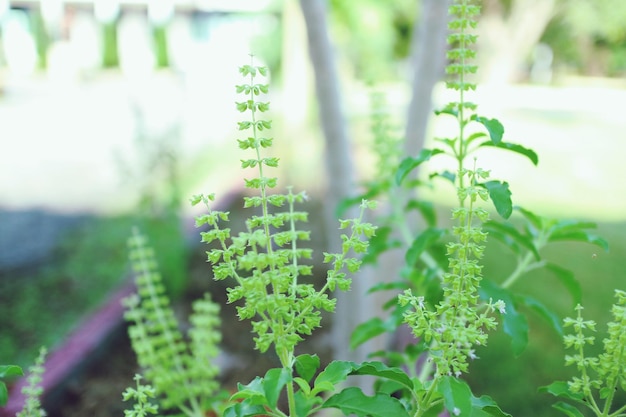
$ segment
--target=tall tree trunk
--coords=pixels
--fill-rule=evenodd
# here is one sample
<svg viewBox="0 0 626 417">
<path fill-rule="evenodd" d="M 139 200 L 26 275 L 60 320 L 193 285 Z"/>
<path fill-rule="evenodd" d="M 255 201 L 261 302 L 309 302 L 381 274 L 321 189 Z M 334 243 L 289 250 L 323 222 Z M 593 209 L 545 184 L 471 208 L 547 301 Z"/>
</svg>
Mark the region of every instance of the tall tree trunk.
<svg viewBox="0 0 626 417">
<path fill-rule="evenodd" d="M 355 174 L 347 128 L 341 97 L 338 73 L 333 48 L 328 34 L 327 21 L 327 5 L 325 0 L 299 0 L 306 24 L 310 56 L 314 70 L 316 91 L 319 108 L 319 116 L 326 143 L 324 156 L 326 167 L 327 192 L 325 203 L 328 242 L 327 249 L 336 252 L 341 252 L 341 244 L 335 210 L 341 200 L 353 195 L 355 188 Z M 349 348 L 349 337 L 355 327 L 365 319 L 365 308 L 362 301 L 370 284 L 363 276 L 353 281 L 351 292 L 337 294 L 337 308 L 333 318 L 332 338 L 335 357 L 342 359 L 361 360 L 365 359 L 364 352 L 352 352 Z M 354 213 L 345 214 L 351 217 Z"/>
<path fill-rule="evenodd" d="M 452 0 L 421 0 L 419 26 L 414 30 L 413 35 L 411 49 L 413 71 L 412 94 L 408 110 L 405 134 L 405 153 L 410 156 L 416 156 L 424 145 L 429 119 L 432 113 L 432 92 L 435 85 L 442 77 L 446 61 L 445 57 L 448 16 L 448 9 Z"/>
<path fill-rule="evenodd" d="M 514 0 L 507 11 L 499 0 L 486 0 L 483 13 L 479 27 L 479 64 L 482 83 L 501 85 L 518 80 L 523 66 L 551 20 L 557 11 L 557 0 Z"/>
</svg>

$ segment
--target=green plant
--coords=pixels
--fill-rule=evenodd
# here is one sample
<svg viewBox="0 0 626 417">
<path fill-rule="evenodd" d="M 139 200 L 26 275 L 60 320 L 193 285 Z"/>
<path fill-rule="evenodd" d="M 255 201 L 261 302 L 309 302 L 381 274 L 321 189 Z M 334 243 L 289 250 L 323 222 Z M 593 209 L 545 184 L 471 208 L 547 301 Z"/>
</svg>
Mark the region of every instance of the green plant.
<svg viewBox="0 0 626 417">
<path fill-rule="evenodd" d="M 476 114 L 477 106 L 466 100 L 466 93 L 477 88 L 470 78 L 478 68 L 470 63 L 475 54 L 471 47 L 477 37 L 472 32 L 480 9 L 468 1 L 456 1 L 449 11 L 456 16 L 450 23 L 449 45 L 447 73 L 452 75 L 446 86 L 458 92 L 458 100 L 435 112 L 438 116 L 455 118 L 457 127 L 455 137 L 435 138 L 439 148 L 422 150 L 418 156 L 405 158 L 393 169 L 399 143 L 377 114 L 373 128 L 376 148 L 380 150 L 378 175 L 367 185 L 363 196 L 386 200 L 390 206 L 389 215 L 376 221 L 382 226 L 372 242 L 373 252 L 366 257 L 366 262 L 376 262 L 378 256 L 389 249 L 405 248 L 405 261 L 399 280 L 378 284 L 371 291 L 403 290 L 397 305 L 395 296 L 384 306 L 391 311 L 388 318 L 376 317 L 358 326 L 350 343 L 355 347 L 380 334 L 397 331 L 406 323 L 417 338 L 418 344 L 409 343 L 401 352 L 390 350 L 372 353 L 390 364 L 403 367 L 419 381 L 414 399 L 416 415 L 427 415 L 445 409 L 468 416 L 473 407 L 485 406 L 481 412 L 501 413 L 487 396 L 479 402 L 460 377 L 469 370 L 469 362 L 477 358 L 476 348 L 487 343 L 487 330 L 495 328 L 495 320 L 489 314 L 498 311 L 502 314 L 504 332 L 510 336 L 513 352 L 519 356 L 528 343 L 528 323 L 523 310 L 534 310 L 561 334 L 562 328 L 557 313 L 537 299 L 513 290 L 513 285 L 532 271 L 543 267 L 555 274 L 570 292 L 575 304 L 581 300 L 580 286 L 570 271 L 541 258 L 540 250 L 551 242 L 566 240 L 588 242 L 608 250 L 607 242 L 588 231 L 596 226 L 590 222 L 546 219 L 513 204 L 508 182 L 489 180 L 489 172 L 476 166 L 481 151 L 488 147 L 511 151 L 527 158 L 536 165 L 539 159 L 533 150 L 503 140 L 504 128 L 499 121 Z M 411 196 L 412 190 L 435 186 L 434 180 L 456 185 L 459 206 L 451 212 L 456 224 L 450 228 L 440 226 L 432 203 Z M 483 279 L 481 261 L 484 255 L 487 236 L 500 240 L 514 253 L 515 263 L 508 277 L 503 280 Z M 433 158 L 450 157 L 456 169 L 417 176 L 413 173 Z M 409 213 L 417 211 L 426 228 L 417 234 Z M 492 220 L 483 205 L 490 199 L 495 210 L 505 221 Z M 506 221 L 515 211 L 522 216 L 516 223 Z M 416 370 L 415 363 L 420 356 L 426 358 Z M 391 149 L 379 146 L 381 142 Z"/>
<path fill-rule="evenodd" d="M 256 177 L 245 180 L 247 188 L 257 191 L 257 195 L 244 198 L 244 207 L 258 210 L 246 222 L 247 231 L 231 237 L 230 229 L 221 225 L 229 220 L 229 213 L 214 210 L 210 207 L 215 195 L 197 195 L 192 198 L 192 204 L 204 203 L 209 213 L 197 218 L 196 226 L 210 226 L 209 231 L 201 233 L 203 243 L 218 242 L 218 247 L 207 252 L 216 280 L 233 278 L 237 285 L 228 289 L 228 302 L 243 301 L 237 308 L 240 319 L 252 319 L 255 347 L 263 353 L 273 347 L 283 367 L 269 370 L 263 378 L 257 378 L 247 385 L 241 385 L 232 400 L 241 400 L 227 409 L 225 415 L 269 414 L 278 416 L 285 415 L 278 407 L 279 392 L 286 390 L 289 416 L 308 415 L 324 407 L 342 406 L 339 397 L 332 397 L 336 401 L 324 402 L 320 394 L 332 390 L 355 368 L 355 364 L 339 363 L 340 371 L 330 367 L 321 373 L 330 372 L 331 378 L 318 377 L 311 387 L 312 378 L 320 366 L 319 358 L 313 355 L 295 355 L 295 346 L 321 324 L 321 311 L 333 312 L 335 303 L 327 294 L 334 290 L 349 290 L 350 282 L 346 272 L 356 273 L 362 262 L 354 256 L 366 253 L 368 245 L 367 239 L 374 235 L 375 227 L 363 221 L 364 210 L 374 207 L 370 201 L 362 200 L 360 218 L 340 221 L 340 228 L 349 230 L 342 237 L 342 253 L 324 253 L 324 262 L 329 265 L 326 281 L 320 290 L 303 280 L 311 274 L 311 266 L 302 262 L 312 257 L 312 250 L 299 247 L 301 241 L 309 240 L 309 232 L 300 230 L 296 224 L 307 221 L 308 214 L 295 209 L 296 203 L 301 203 L 307 198 L 305 193 L 295 194 L 289 187 L 286 194 L 270 193 L 277 183 L 277 178 L 266 176 L 266 170 L 278 167 L 278 158 L 264 156 L 262 152 L 272 146 L 273 138 L 261 137 L 261 132 L 271 127 L 271 122 L 260 118 L 259 114 L 269 110 L 269 103 L 258 101 L 257 97 L 268 92 L 268 85 L 258 81 L 258 77 L 267 76 L 267 68 L 245 64 L 239 72 L 250 81 L 246 84 L 238 85 L 237 92 L 245 94 L 246 100 L 237 103 L 237 110 L 250 113 L 250 119 L 239 123 L 239 131 L 251 131 L 248 138 L 238 140 L 240 149 L 252 152 L 252 157 L 241 161 L 242 169 L 256 169 Z"/>
<path fill-rule="evenodd" d="M 626 416 L 626 405 L 616 405 L 614 401 L 617 390 L 626 391 L 626 327 L 626 292 L 616 289 L 615 294 L 616 301 L 611 309 L 614 320 L 608 323 L 608 337 L 603 340 L 604 350 L 598 357 L 586 355 L 585 346 L 593 344 L 596 337 L 587 335 L 596 331 L 596 323 L 592 320 L 584 320 L 582 316 L 583 306 L 577 305 L 576 309 L 577 317 L 564 319 L 564 326 L 573 328 L 573 332 L 564 336 L 565 348 L 572 349 L 574 353 L 565 357 L 565 365 L 575 365 L 579 375 L 566 382 L 555 382 L 541 390 L 555 396 L 564 398 L 580 406 L 588 408 L 597 417 L 613 417 Z M 553 406 L 570 417 L 581 417 L 584 415 L 578 409 L 567 402 L 560 401 Z"/>
<path fill-rule="evenodd" d="M 14 365 L 0 365 L 0 406 L 6 405 L 8 398 L 8 392 L 6 384 L 4 379 L 15 377 L 23 375 L 23 371 L 21 367 Z"/>
<path fill-rule="evenodd" d="M 217 408 L 222 396 L 218 384 L 215 379 L 219 371 L 211 362 L 219 354 L 218 346 L 221 336 L 216 328 L 219 324 L 219 308 L 207 295 L 193 304 L 193 313 L 190 318 L 191 328 L 188 342 L 184 339 L 160 278 L 153 251 L 146 244 L 146 238 L 135 229 L 133 234 L 129 240 L 130 258 L 136 276 L 137 294 L 123 300 L 127 310 L 125 317 L 131 324 L 128 331 L 134 351 L 146 377 L 159 397 L 163 409 L 177 409 L 187 416 L 194 417 L 204 416 L 205 410 Z"/>
<path fill-rule="evenodd" d="M 158 414 L 158 405 L 152 404 L 150 400 L 151 399 L 156 397 L 156 390 L 150 385 L 143 385 L 141 382 L 142 377 L 137 373 L 134 378 L 136 382 L 136 388 L 127 388 L 123 395 L 123 401 L 133 400 L 136 401 L 131 410 L 125 410 L 124 413 L 125 417 L 144 417 L 150 414 Z"/>
<path fill-rule="evenodd" d="M 47 349 L 42 347 L 34 364 L 29 368 L 28 383 L 22 390 L 22 392 L 25 396 L 26 400 L 21 411 L 18 413 L 16 417 L 43 417 L 46 415 L 45 411 L 41 408 L 41 402 L 40 398 L 44 388 L 41 387 L 42 377 L 45 370 L 44 366 Z"/>
</svg>

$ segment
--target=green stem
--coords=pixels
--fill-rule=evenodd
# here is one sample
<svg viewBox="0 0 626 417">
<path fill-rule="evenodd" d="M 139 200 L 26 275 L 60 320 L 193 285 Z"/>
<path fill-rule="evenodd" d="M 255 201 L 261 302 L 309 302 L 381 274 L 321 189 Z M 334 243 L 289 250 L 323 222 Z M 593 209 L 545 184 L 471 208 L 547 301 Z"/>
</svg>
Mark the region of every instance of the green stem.
<svg viewBox="0 0 626 417">
<path fill-rule="evenodd" d="M 421 401 L 418 401 L 417 409 L 415 413 L 414 412 L 414 417 L 422 417 L 432 406 L 431 399 L 438 381 L 438 378 L 433 379 L 429 388 L 427 392 L 424 396 Z"/>
<path fill-rule="evenodd" d="M 296 229 L 294 217 L 294 196 L 292 193 L 291 187 L 288 190 L 289 203 L 290 225 L 290 231 L 292 234 L 291 248 L 292 252 L 292 266 L 293 270 L 292 291 L 294 297 L 297 293 L 298 277 L 298 268 L 296 234 Z"/>
<path fill-rule="evenodd" d="M 608 391 L 610 392 L 605 400 L 605 401 L 603 409 L 601 416 L 606 417 L 610 416 L 610 409 L 612 405 L 613 400 L 616 390 L 617 380 L 616 378 L 614 382 Z"/>
<path fill-rule="evenodd" d="M 295 394 L 294 390 L 293 381 L 291 381 L 287 383 L 287 393 L 289 412 L 289 416 L 295 417 L 297 414 L 296 405 Z"/>
<path fill-rule="evenodd" d="M 545 266 L 546 261 L 542 261 L 531 263 L 534 256 L 533 252 L 528 252 L 517 265 L 515 269 L 501 285 L 502 288 L 510 288 L 521 276 L 530 271 Z M 547 237 L 542 231 L 534 242 L 535 247 L 538 251 L 545 246 L 547 242 Z"/>
<path fill-rule="evenodd" d="M 546 261 L 543 261 L 532 263 L 531 262 L 534 256 L 530 251 L 524 257 L 517 265 L 515 269 L 500 286 L 505 289 L 510 287 L 523 275 L 531 270 L 540 268 L 546 265 Z"/>
</svg>

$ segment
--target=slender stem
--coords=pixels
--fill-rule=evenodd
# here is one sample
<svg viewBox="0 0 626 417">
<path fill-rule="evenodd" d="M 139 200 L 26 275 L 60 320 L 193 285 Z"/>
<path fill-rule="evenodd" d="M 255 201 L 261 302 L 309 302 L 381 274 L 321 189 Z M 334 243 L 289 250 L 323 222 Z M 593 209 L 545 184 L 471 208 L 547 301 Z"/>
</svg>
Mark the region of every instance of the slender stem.
<svg viewBox="0 0 626 417">
<path fill-rule="evenodd" d="M 289 412 L 289 416 L 295 417 L 297 415 L 296 404 L 293 381 L 291 381 L 287 383 L 287 393 Z"/>
<path fill-rule="evenodd" d="M 433 404 L 431 404 L 431 398 L 435 390 L 435 388 L 438 382 L 437 378 L 433 379 L 429 388 L 427 392 L 422 399 L 422 401 L 419 401 L 417 409 L 413 417 L 422 417 L 426 411 L 430 409 Z M 426 406 L 422 406 L 423 403 Z"/>
<path fill-rule="evenodd" d="M 512 286 L 521 276 L 530 271 L 545 266 L 546 261 L 542 261 L 531 263 L 534 255 L 530 250 L 518 263 L 514 271 L 507 278 L 501 285 L 502 288 L 508 288 Z M 544 233 L 540 233 L 533 243 L 538 252 L 546 244 L 547 238 Z"/>
<path fill-rule="evenodd" d="M 608 391 L 609 392 L 604 404 L 603 410 L 601 415 L 602 417 L 606 417 L 610 416 L 610 409 L 612 405 L 613 399 L 615 395 L 617 382 L 617 378 L 616 377 L 612 385 Z"/>
<path fill-rule="evenodd" d="M 517 265 L 514 271 L 507 278 L 501 285 L 502 288 L 508 288 L 512 286 L 521 276 L 530 271 L 545 266 L 546 261 L 542 261 L 533 263 L 530 263 L 534 256 L 530 251 L 524 257 Z"/>
</svg>

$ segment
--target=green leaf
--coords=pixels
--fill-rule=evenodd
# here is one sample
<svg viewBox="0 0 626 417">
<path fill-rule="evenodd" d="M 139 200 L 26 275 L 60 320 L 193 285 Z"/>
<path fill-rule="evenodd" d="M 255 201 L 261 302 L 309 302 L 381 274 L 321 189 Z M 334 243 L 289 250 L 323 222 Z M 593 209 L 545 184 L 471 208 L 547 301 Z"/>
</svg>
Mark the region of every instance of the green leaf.
<svg viewBox="0 0 626 417">
<path fill-rule="evenodd" d="M 268 370 L 263 380 L 263 387 L 265 396 L 269 406 L 273 409 L 275 409 L 277 405 L 278 399 L 282 390 L 287 383 L 291 381 L 292 376 L 291 375 L 290 370 L 283 368 L 274 368 L 269 370 Z"/>
<path fill-rule="evenodd" d="M 2 379 L 10 377 L 21 376 L 23 375 L 23 371 L 21 367 L 14 365 L 0 365 L 0 379 Z M 8 391 L 6 385 L 3 381 L 0 381 L 0 406 L 6 405 L 8 398 Z"/>
<path fill-rule="evenodd" d="M 447 105 L 447 106 L 439 110 L 435 110 L 434 113 L 435 115 L 446 114 L 456 117 L 458 116 L 458 111 L 455 107 L 451 105 Z"/>
<path fill-rule="evenodd" d="M 456 174 L 447 170 L 446 171 L 433 173 L 429 175 L 429 179 L 435 178 L 436 177 L 440 177 L 447 180 L 448 181 L 454 185 L 456 180 Z"/>
<path fill-rule="evenodd" d="M 436 212 L 434 208 L 434 203 L 426 201 L 410 200 L 406 207 L 406 211 L 414 209 L 418 210 L 426 222 L 427 226 L 431 227 L 435 227 L 437 223 Z"/>
<path fill-rule="evenodd" d="M 492 235 L 498 238 L 509 247 L 513 247 L 512 242 L 507 241 L 506 237 L 511 238 L 516 243 L 532 252 L 538 262 L 541 258 L 537 249 L 534 244 L 532 237 L 521 234 L 515 227 L 507 223 L 503 223 L 494 221 L 489 221 L 484 224 L 484 228 Z"/>
<path fill-rule="evenodd" d="M 560 317 L 554 312 L 550 310 L 542 303 L 538 300 L 533 297 L 525 295 L 519 294 L 515 294 L 515 300 L 529 308 L 533 310 L 537 313 L 548 322 L 559 335 L 563 336 L 563 330 L 562 321 Z"/>
<path fill-rule="evenodd" d="M 397 399 L 385 394 L 379 393 L 371 397 L 366 395 L 358 388 L 354 387 L 350 387 L 345 389 L 339 393 L 332 396 L 322 404 L 321 408 L 336 408 L 342 411 L 346 415 L 354 414 L 359 417 L 388 417 L 392 416 L 397 417 L 409 417 L 408 413 L 401 403 Z"/>
<path fill-rule="evenodd" d="M 580 230 L 581 231 L 560 232 L 554 233 L 547 239 L 551 242 L 558 241 L 575 241 L 588 243 L 593 244 L 599 247 L 608 252 L 609 250 L 608 242 L 604 239 L 596 235 L 590 233 L 586 231 Z"/>
<path fill-rule="evenodd" d="M 507 219 L 511 216 L 513 207 L 511 197 L 512 193 L 510 192 L 508 182 L 493 181 L 489 181 L 483 184 L 487 188 L 490 197 L 497 211 L 503 218 Z"/>
<path fill-rule="evenodd" d="M 382 190 L 378 189 L 381 187 L 375 187 L 377 188 L 367 190 L 364 194 L 359 195 L 355 197 L 347 198 L 340 201 L 335 211 L 335 218 L 342 218 L 350 207 L 358 206 L 365 200 L 372 200 L 379 195 Z"/>
<path fill-rule="evenodd" d="M 320 365 L 320 360 L 317 355 L 303 354 L 296 357 L 295 362 L 295 367 L 296 371 L 300 377 L 302 377 L 305 381 L 310 382 L 313 377 L 317 371 Z"/>
<path fill-rule="evenodd" d="M 542 230 L 543 228 L 543 221 L 541 217 L 530 211 L 519 206 L 515 206 L 514 209 L 518 211 L 538 230 Z"/>
<path fill-rule="evenodd" d="M 479 139 L 480 138 L 488 136 L 483 132 L 475 132 L 467 137 L 465 140 L 466 143 L 469 144 L 475 140 Z"/>
<path fill-rule="evenodd" d="M 584 415 L 575 407 L 570 404 L 563 402 L 558 402 L 554 404 L 553 403 L 552 407 L 562 412 L 569 417 L 584 417 Z"/>
<path fill-rule="evenodd" d="M 381 362 L 375 361 L 373 362 L 365 362 L 359 365 L 355 365 L 354 369 L 350 375 L 370 375 L 394 381 L 401 384 L 412 391 L 414 386 L 412 381 L 404 371 L 396 367 L 390 367 Z"/>
<path fill-rule="evenodd" d="M 311 410 L 314 405 L 323 403 L 323 399 L 319 397 L 310 397 L 305 395 L 303 391 L 297 391 L 295 394 L 296 411 L 296 415 L 292 417 L 305 417 L 309 416 Z"/>
<path fill-rule="evenodd" d="M 517 357 L 524 351 L 528 343 L 528 324 L 525 316 L 518 312 L 515 307 L 514 299 L 511 293 L 487 279 L 483 279 L 479 291 L 481 298 L 487 301 L 491 299 L 494 301 L 501 300 L 505 302 L 506 306 L 506 313 L 502 317 L 504 331 L 511 339 L 512 350 Z"/>
<path fill-rule="evenodd" d="M 532 150 L 524 147 L 520 145 L 506 142 L 493 143 L 492 141 L 488 141 L 478 145 L 481 147 L 487 146 L 490 147 L 494 147 L 511 151 L 522 155 L 527 157 L 536 167 L 538 164 L 538 155 Z"/>
<path fill-rule="evenodd" d="M 375 292 L 391 290 L 403 290 L 408 288 L 409 284 L 405 281 L 395 281 L 391 282 L 381 282 L 374 285 L 368 289 L 367 294 L 370 294 Z"/>
<path fill-rule="evenodd" d="M 443 395 L 445 408 L 449 411 L 452 416 L 469 417 L 472 412 L 472 394 L 468 385 L 463 381 L 453 377 L 447 376 L 443 376 L 437 385 L 436 391 Z"/>
<path fill-rule="evenodd" d="M 375 317 L 358 325 L 352 333 L 350 339 L 350 348 L 354 349 L 362 344 L 375 337 L 390 331 L 394 329 L 390 329 L 387 322 L 378 317 Z"/>
<path fill-rule="evenodd" d="M 21 367 L 14 365 L 3 365 L 1 366 L 0 367 L 0 378 L 4 378 L 18 376 L 23 376 L 23 371 Z"/>
<path fill-rule="evenodd" d="M 504 133 L 504 128 L 502 124 L 496 119 L 488 119 L 484 117 L 478 116 L 472 116 L 472 119 L 483 125 L 485 127 L 489 134 L 491 141 L 494 145 L 498 145 L 501 141 Z"/>
<path fill-rule="evenodd" d="M 555 396 L 556 397 L 561 397 L 580 402 L 583 400 L 583 395 L 580 393 L 574 393 L 570 391 L 568 383 L 563 381 L 556 381 L 551 384 L 546 386 L 543 386 L 538 389 L 539 392 L 547 393 Z"/>
<path fill-rule="evenodd" d="M 419 234 L 405 254 L 405 258 L 407 265 L 414 266 L 418 262 L 420 255 L 436 241 L 446 234 L 446 230 L 444 229 L 431 227 L 425 230 L 420 234 Z"/>
<path fill-rule="evenodd" d="M 328 383 L 333 386 L 341 382 L 345 381 L 350 372 L 353 370 L 354 364 L 353 362 L 341 361 L 333 361 L 316 377 L 314 386 L 317 388 L 319 384 L 325 383 L 326 387 Z"/>
<path fill-rule="evenodd" d="M 267 400 L 264 389 L 263 384 L 263 378 L 257 377 L 247 385 L 238 384 L 238 391 L 231 396 L 231 401 L 238 401 L 242 400 L 247 402 L 252 405 L 263 405 L 267 404 Z"/>
<path fill-rule="evenodd" d="M 264 415 L 266 412 L 265 408 L 259 405 L 250 404 L 248 401 L 242 401 L 244 402 L 237 403 L 231 406 L 224 411 L 223 417 L 249 417 L 253 416 Z"/>
<path fill-rule="evenodd" d="M 472 417 L 488 416 L 495 417 L 511 417 L 511 415 L 501 410 L 495 401 L 491 397 L 484 395 L 479 398 L 472 396 L 472 404 L 473 410 L 471 416 Z M 478 409 L 481 412 L 477 412 Z"/>
<path fill-rule="evenodd" d="M 396 184 L 400 185 L 407 175 L 421 164 L 426 161 L 427 161 L 433 156 L 444 152 L 439 149 L 422 149 L 420 153 L 416 158 L 408 157 L 403 160 L 400 164 L 396 173 Z"/>
<path fill-rule="evenodd" d="M 561 282 L 566 288 L 569 292 L 573 300 L 573 306 L 579 305 L 582 301 L 582 290 L 580 284 L 576 279 L 574 273 L 553 263 L 546 263 L 545 268 L 554 274 Z"/>
<path fill-rule="evenodd" d="M 0 406 L 5 406 L 8 400 L 8 391 L 5 383 L 1 381 L 0 382 Z"/>
</svg>

